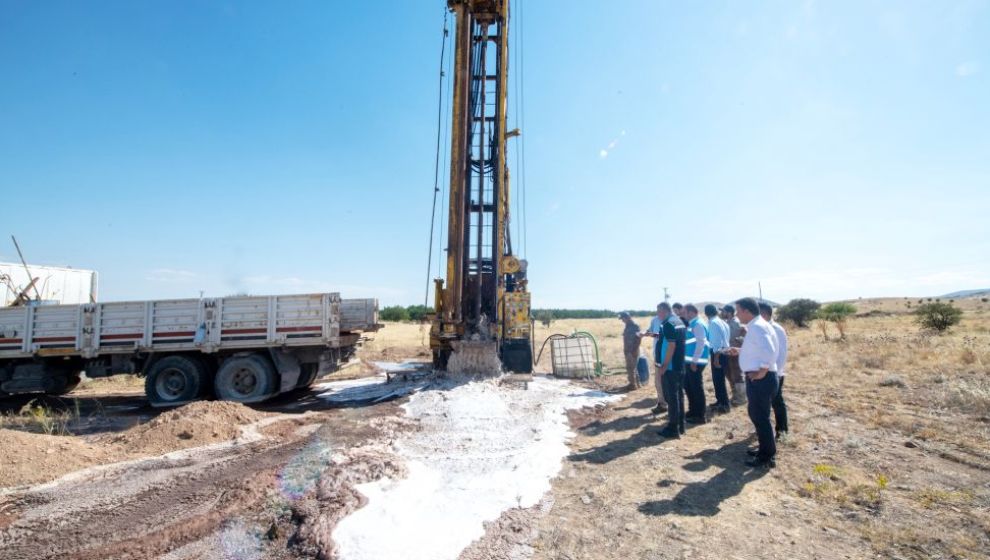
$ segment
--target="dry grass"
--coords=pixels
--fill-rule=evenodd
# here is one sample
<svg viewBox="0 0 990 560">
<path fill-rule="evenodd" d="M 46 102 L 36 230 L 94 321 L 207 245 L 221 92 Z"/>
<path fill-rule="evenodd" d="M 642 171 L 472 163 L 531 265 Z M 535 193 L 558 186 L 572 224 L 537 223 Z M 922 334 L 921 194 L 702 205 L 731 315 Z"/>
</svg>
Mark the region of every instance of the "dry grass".
<svg viewBox="0 0 990 560">
<path fill-rule="evenodd" d="M 17 413 L 5 414 L 0 414 L 0 429 L 15 429 L 48 435 L 71 435 L 70 426 L 78 421 L 80 417 L 79 402 L 73 399 L 74 406 L 70 409 L 59 411 L 54 410 L 35 400 L 28 401 Z"/>
<path fill-rule="evenodd" d="M 781 557 L 990 558 L 990 312 L 990 306 L 975 299 L 954 302 L 965 311 L 962 323 L 943 336 L 921 332 L 906 304 L 918 299 L 853 300 L 860 313 L 848 320 L 843 341 L 833 327 L 825 337 L 815 325 L 807 329 L 790 329 L 790 366 L 786 392 L 790 405 L 793 434 L 782 445 L 777 469 L 712 510 L 706 503 L 721 491 L 716 478 L 729 483 L 742 460 L 734 455 L 724 466 L 716 456 L 738 453 L 730 436 L 752 432 L 743 410 L 717 418 L 713 424 L 689 430 L 687 438 L 667 444 L 651 436 L 659 423 L 626 401 L 614 414 L 583 429 L 574 444 L 579 462 L 565 462 L 563 476 L 553 483 L 557 504 L 542 526 L 535 559 L 584 558 L 749 557 L 767 544 L 748 542 L 744 534 L 771 535 L 774 553 Z M 537 325 L 537 346 L 551 333 L 591 332 L 597 339 L 606 369 L 623 368 L 621 323 L 618 319 L 553 321 L 549 329 Z M 629 400 L 649 403 L 654 393 L 649 387 L 636 392 Z M 656 504 L 654 513 L 643 516 L 644 504 Z M 549 370 L 547 351 L 540 362 L 540 370 Z M 697 454 L 715 453 L 699 466 Z"/>
</svg>

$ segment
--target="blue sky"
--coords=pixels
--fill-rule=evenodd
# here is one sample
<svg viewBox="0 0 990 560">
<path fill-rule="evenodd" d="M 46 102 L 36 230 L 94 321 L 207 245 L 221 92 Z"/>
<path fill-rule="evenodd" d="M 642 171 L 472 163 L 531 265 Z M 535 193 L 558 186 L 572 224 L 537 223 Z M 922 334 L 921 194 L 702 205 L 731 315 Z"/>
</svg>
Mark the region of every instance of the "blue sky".
<svg viewBox="0 0 990 560">
<path fill-rule="evenodd" d="M 754 292 L 758 280 L 770 299 L 927 295 L 990 285 L 990 7 L 987 1 L 674 2 L 650 0 L 559 2 L 518 0 L 514 5 L 524 47 L 527 244 L 532 289 L 537 306 L 648 308 L 661 298 L 663 285 L 680 301 L 726 299 Z M 440 0 L 365 2 L 39 2 L 0 0 L 0 223 L 20 241 L 30 261 L 99 270 L 104 300 L 337 290 L 347 297 L 378 296 L 385 304 L 423 301 L 435 148 L 438 62 L 444 3 Z M 17 258 L 10 242 L 1 242 L 0 260 Z"/>
</svg>

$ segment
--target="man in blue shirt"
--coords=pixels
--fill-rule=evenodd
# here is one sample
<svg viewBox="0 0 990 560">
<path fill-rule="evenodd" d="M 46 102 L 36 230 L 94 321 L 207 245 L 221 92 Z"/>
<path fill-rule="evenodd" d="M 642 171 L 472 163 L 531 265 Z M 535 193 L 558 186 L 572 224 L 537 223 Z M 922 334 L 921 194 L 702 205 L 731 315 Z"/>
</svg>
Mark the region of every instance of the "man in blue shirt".
<svg viewBox="0 0 990 560">
<path fill-rule="evenodd" d="M 672 311 L 668 303 L 664 302 L 657 306 L 657 316 L 660 321 L 660 334 L 647 333 L 647 336 L 658 338 L 655 348 L 654 355 L 661 392 L 668 408 L 668 422 L 666 427 L 659 431 L 660 435 L 667 438 L 678 439 L 685 431 L 684 398 L 683 385 L 684 377 L 686 328 L 684 324 Z"/>
<path fill-rule="evenodd" d="M 709 341 L 711 348 L 711 356 L 712 379 L 716 400 L 714 411 L 720 413 L 728 413 L 731 407 L 727 389 L 725 369 L 727 365 L 730 332 L 729 325 L 718 316 L 718 311 L 715 305 L 709 304 L 705 306 L 704 311 L 709 323 Z"/>
</svg>

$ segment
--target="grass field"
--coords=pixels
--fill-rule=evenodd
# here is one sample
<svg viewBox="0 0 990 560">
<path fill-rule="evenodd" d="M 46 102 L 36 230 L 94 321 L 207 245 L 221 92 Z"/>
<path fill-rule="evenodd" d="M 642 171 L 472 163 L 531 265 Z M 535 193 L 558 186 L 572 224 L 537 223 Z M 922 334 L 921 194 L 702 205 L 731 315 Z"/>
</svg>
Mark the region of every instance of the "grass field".
<svg viewBox="0 0 990 560">
<path fill-rule="evenodd" d="M 825 333 L 815 324 L 806 329 L 790 328 L 790 360 L 785 394 L 789 402 L 792 434 L 781 446 L 777 468 L 762 476 L 741 469 L 752 428 L 743 409 L 691 429 L 684 439 L 667 443 L 654 434 L 662 421 L 647 413 L 657 398 L 651 384 L 628 395 L 621 405 L 575 418 L 578 435 L 553 490 L 554 504 L 538 524 L 535 558 L 746 558 L 762 556 L 785 558 L 990 558 L 990 305 L 975 298 L 954 302 L 965 311 L 962 323 L 943 336 L 921 332 L 910 313 L 918 298 L 854 300 L 859 313 L 848 321 L 844 339 L 832 325 Z M 428 330 L 420 324 L 389 324 L 361 352 L 366 360 L 428 358 Z M 551 333 L 589 332 L 596 336 L 606 370 L 622 369 L 622 323 L 617 319 L 554 321 L 549 328 L 536 325 L 537 347 Z M 597 379 L 602 388 L 615 389 L 625 381 L 622 374 Z M 549 372 L 548 350 L 537 368 Z M 706 374 L 709 403 L 714 397 Z"/>
</svg>

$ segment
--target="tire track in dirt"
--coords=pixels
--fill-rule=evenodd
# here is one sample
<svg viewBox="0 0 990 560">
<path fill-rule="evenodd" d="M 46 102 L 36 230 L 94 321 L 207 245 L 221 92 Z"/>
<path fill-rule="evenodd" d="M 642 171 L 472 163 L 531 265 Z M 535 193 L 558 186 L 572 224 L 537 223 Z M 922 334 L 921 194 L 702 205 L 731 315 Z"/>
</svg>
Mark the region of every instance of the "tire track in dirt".
<svg viewBox="0 0 990 560">
<path fill-rule="evenodd" d="M 150 558 L 216 531 L 225 519 L 258 505 L 275 483 L 275 472 L 306 445 L 304 439 L 280 445 L 254 444 L 248 450 L 232 448 L 229 456 L 197 462 L 192 468 L 186 460 L 173 464 L 160 460 L 139 463 L 114 476 L 104 473 L 48 488 L 28 492 L 12 499 L 12 508 L 21 515 L 0 532 L 0 547 L 8 559 L 68 558 L 82 560 L 109 558 Z M 118 487 L 134 484 L 123 479 L 148 473 L 160 474 L 161 469 L 179 471 L 154 478 L 151 483 L 132 494 L 120 493 Z"/>
</svg>

